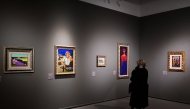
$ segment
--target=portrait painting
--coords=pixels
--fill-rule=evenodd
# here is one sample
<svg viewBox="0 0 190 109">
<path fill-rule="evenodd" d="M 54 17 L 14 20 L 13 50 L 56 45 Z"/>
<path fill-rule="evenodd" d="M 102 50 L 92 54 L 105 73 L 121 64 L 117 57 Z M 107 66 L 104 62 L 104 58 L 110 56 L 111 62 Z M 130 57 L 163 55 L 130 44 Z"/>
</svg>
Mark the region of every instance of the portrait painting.
<svg viewBox="0 0 190 109">
<path fill-rule="evenodd" d="M 6 73 L 23 72 L 34 72 L 34 64 L 33 66 L 34 60 L 34 49 L 32 48 L 20 48 L 8 47 L 4 47 L 4 72 Z"/>
<path fill-rule="evenodd" d="M 69 46 L 61 46 L 57 45 L 56 47 L 55 45 L 55 73 L 56 75 L 69 74 L 75 74 L 76 70 L 75 72 L 76 65 L 75 64 L 76 60 L 75 56 L 76 58 L 75 52 L 76 54 L 76 47 L 72 46 L 73 47 Z"/>
<path fill-rule="evenodd" d="M 118 60 L 118 77 L 119 79 L 122 78 L 120 79 L 124 78 L 128 78 L 129 76 L 129 45 L 127 44 L 122 43 L 118 43 L 118 58 L 117 56 Z"/>
<path fill-rule="evenodd" d="M 171 51 L 169 52 L 168 53 L 168 70 L 171 71 L 183 71 L 181 72 L 185 71 L 185 52 L 183 51 Z"/>
<path fill-rule="evenodd" d="M 102 55 L 97 55 L 97 67 L 105 67 L 106 65 L 106 56 Z"/>
<path fill-rule="evenodd" d="M 172 58 L 172 67 L 180 68 L 181 60 L 181 56 L 171 56 Z"/>
</svg>

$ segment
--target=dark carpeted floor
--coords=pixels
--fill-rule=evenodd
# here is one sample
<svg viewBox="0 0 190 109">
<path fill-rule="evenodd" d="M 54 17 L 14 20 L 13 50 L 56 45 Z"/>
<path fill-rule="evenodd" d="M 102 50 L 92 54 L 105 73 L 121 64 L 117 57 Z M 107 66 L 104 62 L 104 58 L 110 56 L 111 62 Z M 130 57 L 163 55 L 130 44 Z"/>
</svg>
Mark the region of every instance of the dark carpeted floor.
<svg viewBox="0 0 190 109">
<path fill-rule="evenodd" d="M 73 108 L 74 109 L 130 109 L 129 103 L 129 99 L 130 99 L 128 96 L 127 98 L 119 99 L 106 102 L 99 103 L 97 104 L 89 105 L 81 107 Z M 175 102 L 164 100 L 152 98 L 149 98 L 149 106 L 145 109 L 190 109 L 190 104 L 186 104 Z"/>
</svg>

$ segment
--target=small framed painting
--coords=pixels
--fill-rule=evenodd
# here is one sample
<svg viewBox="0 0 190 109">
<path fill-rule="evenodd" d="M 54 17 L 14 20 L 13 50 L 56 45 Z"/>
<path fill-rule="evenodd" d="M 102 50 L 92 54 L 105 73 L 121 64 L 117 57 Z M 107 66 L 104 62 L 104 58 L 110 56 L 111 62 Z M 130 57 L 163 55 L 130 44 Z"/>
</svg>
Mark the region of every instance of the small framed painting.
<svg viewBox="0 0 190 109">
<path fill-rule="evenodd" d="M 76 47 L 74 46 L 68 46 L 56 45 L 54 46 L 55 54 L 55 66 L 54 64 L 55 68 L 55 75 L 60 75 L 71 74 L 75 74 L 76 72 Z"/>
<path fill-rule="evenodd" d="M 101 55 L 97 55 L 97 67 L 105 67 L 106 65 L 106 56 Z"/>
<path fill-rule="evenodd" d="M 175 71 L 184 72 L 185 70 L 185 60 L 186 62 L 185 58 L 186 60 L 186 55 L 184 51 L 169 51 L 168 54 L 168 70 L 171 71 Z"/>
<path fill-rule="evenodd" d="M 117 56 L 118 63 L 117 67 L 118 65 L 118 79 L 130 78 L 129 77 L 129 44 L 122 43 L 118 43 L 118 58 Z"/>
<path fill-rule="evenodd" d="M 4 47 L 4 73 L 12 73 L 29 72 L 34 72 L 34 49 L 32 48 L 23 48 L 19 47 L 21 48 L 11 47 Z"/>
</svg>

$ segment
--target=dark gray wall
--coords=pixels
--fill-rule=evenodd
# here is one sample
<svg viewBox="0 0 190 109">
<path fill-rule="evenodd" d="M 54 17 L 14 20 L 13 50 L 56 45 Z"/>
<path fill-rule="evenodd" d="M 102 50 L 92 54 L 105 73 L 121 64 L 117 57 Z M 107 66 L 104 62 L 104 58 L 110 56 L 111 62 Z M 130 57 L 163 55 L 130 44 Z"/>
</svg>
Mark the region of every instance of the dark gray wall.
<svg viewBox="0 0 190 109">
<path fill-rule="evenodd" d="M 114 11 L 74 0 L 62 0 L 61 2 L 52 2 L 7 2 L 0 2 L 0 44 L 1 50 L 0 57 L 3 57 L 3 46 L 26 47 L 33 47 L 35 50 L 35 73 L 3 74 L 3 58 L 0 58 L 0 75 L 2 78 L 2 82 L 0 82 L 0 107 L 3 109 L 56 109 L 71 106 L 84 104 L 119 98 L 128 96 L 128 89 L 129 79 L 123 79 L 117 80 L 116 75 L 113 75 L 113 71 L 117 70 L 117 44 L 118 42 L 130 44 L 130 69 L 132 70 L 136 65 L 135 61 L 139 58 L 139 18 Z M 48 73 L 54 73 L 54 45 L 59 45 L 76 46 L 76 75 L 70 76 L 57 76 L 52 80 L 48 80 Z M 96 55 L 107 55 L 107 67 L 96 67 Z M 96 72 L 96 76 L 92 78 L 91 74 L 92 70 Z"/>
<path fill-rule="evenodd" d="M 145 59 L 147 63 L 147 67 L 149 71 L 149 80 L 150 90 L 149 95 L 153 97 L 155 97 L 177 101 L 183 102 L 190 103 L 190 68 L 190 48 L 190 20 L 189 22 L 190 16 L 190 8 L 183 8 L 185 9 L 181 9 L 173 11 L 163 13 L 149 16 L 141 18 L 140 21 L 140 58 L 141 58 Z M 185 51 L 186 53 L 186 71 L 184 72 L 169 72 L 168 70 L 168 75 L 164 76 L 162 71 L 167 71 L 167 60 L 168 62 L 167 53 L 169 51 Z"/>
</svg>

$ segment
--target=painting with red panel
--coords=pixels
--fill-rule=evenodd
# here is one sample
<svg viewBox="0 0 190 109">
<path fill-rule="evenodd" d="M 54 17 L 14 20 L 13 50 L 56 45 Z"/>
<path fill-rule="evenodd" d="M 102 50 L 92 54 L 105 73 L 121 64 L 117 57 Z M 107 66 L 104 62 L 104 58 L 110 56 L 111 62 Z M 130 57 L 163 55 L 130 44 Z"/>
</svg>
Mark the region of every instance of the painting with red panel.
<svg viewBox="0 0 190 109">
<path fill-rule="evenodd" d="M 128 67 L 127 69 L 128 62 L 127 61 L 128 55 L 127 57 L 128 52 L 127 54 L 128 48 L 129 47 L 124 46 L 120 46 L 120 75 L 128 75 L 128 71 L 127 73 L 128 69 L 127 71 Z"/>
<path fill-rule="evenodd" d="M 180 56 L 172 56 L 172 67 L 180 67 Z"/>
</svg>

